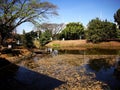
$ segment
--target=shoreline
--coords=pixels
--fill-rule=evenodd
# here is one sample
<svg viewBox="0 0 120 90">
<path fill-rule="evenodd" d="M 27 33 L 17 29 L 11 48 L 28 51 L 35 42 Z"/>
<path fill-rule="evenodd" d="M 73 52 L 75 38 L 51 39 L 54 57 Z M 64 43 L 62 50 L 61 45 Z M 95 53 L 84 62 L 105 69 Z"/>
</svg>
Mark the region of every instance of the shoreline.
<svg viewBox="0 0 120 90">
<path fill-rule="evenodd" d="M 33 55 L 32 52 L 26 49 L 20 49 L 19 52 L 20 50 L 21 54 L 13 56 L 12 56 L 9 54 L 2 54 L 1 53 L 0 58 L 4 58 L 11 62 L 12 63 L 18 63 L 18 62 L 27 58 L 33 57 L 31 56 Z"/>
</svg>

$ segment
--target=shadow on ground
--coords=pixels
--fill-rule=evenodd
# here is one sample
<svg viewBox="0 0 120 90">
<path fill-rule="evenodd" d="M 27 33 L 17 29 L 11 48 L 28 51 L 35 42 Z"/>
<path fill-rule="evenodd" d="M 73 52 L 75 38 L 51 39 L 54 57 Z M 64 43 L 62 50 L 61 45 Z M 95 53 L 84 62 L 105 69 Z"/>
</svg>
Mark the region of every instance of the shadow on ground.
<svg viewBox="0 0 120 90">
<path fill-rule="evenodd" d="M 4 58 L 0 58 L 0 90 L 52 90 L 62 84 L 63 84 L 65 83 L 61 81 L 51 77 L 35 72 L 27 69 L 23 67 L 18 66 L 10 62 Z"/>
</svg>

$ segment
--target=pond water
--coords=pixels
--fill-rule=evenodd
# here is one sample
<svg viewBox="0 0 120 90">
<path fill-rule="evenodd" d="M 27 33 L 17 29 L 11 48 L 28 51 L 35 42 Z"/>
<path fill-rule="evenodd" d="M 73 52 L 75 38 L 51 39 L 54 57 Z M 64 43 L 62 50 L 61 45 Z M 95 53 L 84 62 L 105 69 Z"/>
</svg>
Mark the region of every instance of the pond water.
<svg viewBox="0 0 120 90">
<path fill-rule="evenodd" d="M 3 58 L 0 58 L 0 90 L 52 90 L 60 85 L 64 83 L 65 82 L 63 82 L 52 77 L 50 77 L 46 75 L 44 75 L 40 73 L 38 73 L 34 71 L 28 69 L 24 67 L 19 66 L 10 62 L 7 60 Z"/>
<path fill-rule="evenodd" d="M 86 72 L 89 73 L 90 72 L 95 73 L 95 77 L 96 75 L 95 79 L 99 81 L 105 82 L 106 84 L 110 86 L 111 90 L 116 90 L 120 89 L 120 68 L 116 68 L 119 66 L 116 66 L 118 62 L 119 62 L 120 62 L 120 61 L 117 60 L 119 59 L 120 60 L 118 57 L 116 59 L 115 57 L 115 61 L 113 58 L 101 58 L 93 59 L 89 59 L 88 64 L 86 64 L 83 66 L 82 67 L 86 68 Z M 114 60 L 111 60 L 112 59 Z"/>
<path fill-rule="evenodd" d="M 35 56 L 30 60 L 25 60 L 18 63 L 18 65 L 21 65 L 22 67 L 17 66 L 12 64 L 13 65 L 8 65 L 11 62 L 2 62 L 2 60 L 1 59 L 0 67 L 3 68 L 4 64 L 7 64 L 8 66 L 9 67 L 4 67 L 4 71 L 3 69 L 0 73 L 0 88 L 1 90 L 6 88 L 7 90 L 10 86 L 12 88 L 10 89 L 16 88 L 16 87 L 22 90 L 24 89 L 24 87 L 28 89 L 32 88 L 36 88 L 36 90 L 43 89 L 45 90 L 49 89 L 53 89 L 58 86 L 65 82 L 63 82 L 58 80 L 39 73 L 37 73 L 26 68 L 24 68 L 26 63 L 32 68 L 33 67 L 31 62 L 37 63 L 37 60 L 39 60 L 44 57 L 50 58 L 48 57 L 51 55 L 54 56 L 59 55 L 57 54 L 62 54 L 83 55 L 84 64 L 81 66 L 76 66 L 76 70 L 79 74 L 79 72 L 81 68 L 85 68 L 85 72 L 88 73 L 92 72 L 93 73 L 95 74 L 95 79 L 99 81 L 101 81 L 109 85 L 111 89 L 112 90 L 120 90 L 120 50 L 114 49 L 95 49 L 77 50 L 56 50 L 51 49 L 51 51 L 50 55 L 44 55 L 38 54 Z M 44 88 L 47 87 L 44 85 L 48 85 L 49 84 L 48 88 Z M 7 89 L 6 85 L 7 83 L 8 87 Z M 16 86 L 13 85 L 16 84 Z M 98 57 L 95 56 L 97 55 Z M 51 82 L 46 82 L 49 81 Z M 11 85 L 10 83 L 11 81 Z"/>
<path fill-rule="evenodd" d="M 120 50 L 118 49 L 119 50 L 115 49 L 87 49 L 85 50 L 58 50 L 58 53 L 61 54 L 69 54 L 80 55 L 84 55 L 84 59 L 85 61 L 83 62 L 85 62 L 83 66 L 81 66 L 77 67 L 77 71 L 79 72 L 79 69 L 84 68 L 86 69 L 86 73 L 95 73 L 95 77 L 96 75 L 95 79 L 99 81 L 101 81 L 105 83 L 110 86 L 111 90 L 116 90 L 120 89 Z M 89 59 L 88 57 L 86 61 L 85 57 L 86 58 L 87 55 L 92 56 L 92 58 L 89 57 Z M 98 55 L 100 57 L 95 58 L 97 57 L 94 57 L 94 55 Z M 114 58 L 113 56 L 114 54 Z M 105 57 L 106 56 L 108 57 Z"/>
<path fill-rule="evenodd" d="M 103 49 L 96 48 L 92 49 L 80 50 L 58 50 L 59 54 L 75 54 L 84 55 L 82 54 L 89 55 L 120 55 L 120 50 L 118 49 L 119 50 L 115 49 Z"/>
</svg>

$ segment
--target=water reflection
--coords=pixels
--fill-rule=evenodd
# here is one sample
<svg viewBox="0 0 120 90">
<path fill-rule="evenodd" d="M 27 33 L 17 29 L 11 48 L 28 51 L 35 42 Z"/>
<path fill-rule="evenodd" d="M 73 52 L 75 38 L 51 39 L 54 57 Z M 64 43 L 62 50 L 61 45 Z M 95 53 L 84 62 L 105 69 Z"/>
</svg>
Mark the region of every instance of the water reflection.
<svg viewBox="0 0 120 90">
<path fill-rule="evenodd" d="M 85 53 L 87 55 L 119 55 L 120 54 L 120 50 L 116 49 L 105 49 L 95 48 L 91 48 L 93 49 L 79 50 L 68 50 L 64 49 L 66 50 L 61 50 L 61 49 L 57 51 L 61 54 L 76 54 L 83 55 Z"/>
<path fill-rule="evenodd" d="M 98 55 L 119 55 L 120 54 L 120 50 L 118 49 L 104 49 L 98 48 L 94 48 L 92 49 L 87 49 L 86 52 L 87 55 L 95 55 L 93 54 Z"/>
<path fill-rule="evenodd" d="M 0 58 L 0 90 L 52 90 L 60 85 L 64 83 L 64 82 L 58 80 L 54 78 L 41 74 L 27 69 L 23 67 L 20 67 L 10 62 L 4 58 Z"/>
<path fill-rule="evenodd" d="M 15 76 L 17 71 L 19 67 L 18 66 L 13 64 L 4 58 L 0 58 L 0 81 L 3 80 L 4 78 L 7 79 L 12 77 Z M 2 82 L 0 82 L 0 83 L 1 83 Z"/>
<path fill-rule="evenodd" d="M 83 55 L 85 51 L 86 50 L 58 50 L 60 54 L 78 54 Z"/>
<path fill-rule="evenodd" d="M 118 56 L 117 61 L 115 64 L 114 74 L 116 77 L 116 78 L 120 80 L 120 56 L 119 58 Z"/>
<path fill-rule="evenodd" d="M 115 90 L 118 89 L 116 90 L 120 89 L 120 79 L 119 81 L 120 75 L 120 58 L 118 57 L 120 53 L 120 50 L 114 49 L 102 49 L 94 48 L 94 49 L 78 50 L 58 50 L 59 54 L 67 54 L 82 55 L 84 56 L 83 61 L 85 65 L 83 66 L 78 67 L 78 68 L 77 71 L 79 72 L 78 70 L 82 68 L 79 67 L 83 67 L 86 68 L 86 72 L 88 73 L 91 72 L 95 74 L 95 79 L 99 81 L 101 81 L 105 83 L 109 86 L 110 86 L 111 90 Z M 79 59 L 78 62 L 77 60 L 73 60 L 75 61 L 72 61 L 72 63 L 76 61 L 77 63 L 79 63 Z M 111 56 L 111 55 L 115 55 L 116 57 L 116 58 Z M 91 57 L 87 57 L 87 55 L 92 56 L 92 59 Z M 98 55 L 99 57 L 98 56 L 97 58 L 93 56 Z M 102 55 L 104 55 L 104 57 L 100 56 Z M 51 51 L 53 52 L 53 48 Z M 88 60 L 84 60 L 86 59 L 88 58 Z M 89 62 L 84 62 L 87 61 Z"/>
<path fill-rule="evenodd" d="M 62 54 L 75 54 L 84 55 L 82 54 L 89 55 L 120 55 L 120 49 L 105 49 L 97 48 L 87 49 L 87 48 L 83 50 L 75 49 L 61 49 L 57 48 L 59 49 L 49 48 L 45 48 L 45 51 L 52 54 L 53 53 L 55 52 L 53 51 L 58 51 L 55 53 L 59 54 L 57 53 Z"/>
<path fill-rule="evenodd" d="M 54 56 L 58 55 L 58 50 L 53 50 L 52 52 L 52 56 Z"/>
<path fill-rule="evenodd" d="M 104 58 L 100 58 L 98 59 L 91 59 L 89 60 L 89 64 L 90 68 L 98 72 L 99 71 L 102 69 L 106 71 L 106 70 L 111 68 L 111 67 L 114 62 L 113 60 L 111 64 L 109 61 L 109 59 Z"/>
<path fill-rule="evenodd" d="M 53 56 L 59 55 L 58 54 L 59 51 L 56 49 L 50 48 L 46 48 L 46 51 L 52 55 Z"/>
<path fill-rule="evenodd" d="M 97 59 L 91 59 L 90 58 L 89 63 L 86 68 L 87 72 L 91 72 L 95 73 L 96 77 L 94 78 L 98 80 L 106 83 L 110 86 L 112 90 L 115 90 L 118 89 L 116 90 L 120 89 L 120 80 L 118 80 L 118 76 L 120 75 L 120 70 L 119 72 L 120 68 L 118 68 L 120 65 L 120 61 L 118 62 L 117 63 L 117 68 L 115 68 L 116 60 L 111 58 L 101 58 Z"/>
<path fill-rule="evenodd" d="M 37 61 L 41 59 L 47 55 L 45 54 L 37 54 L 33 57 L 31 58 L 35 61 Z"/>
<path fill-rule="evenodd" d="M 31 89 L 29 90 L 52 90 L 56 87 L 57 87 L 62 84 L 65 83 L 56 79 L 42 74 L 35 72 L 34 72 L 23 67 L 20 67 L 17 72 L 15 77 L 16 79 L 17 80 L 28 87 L 29 89 L 27 90 Z"/>
</svg>

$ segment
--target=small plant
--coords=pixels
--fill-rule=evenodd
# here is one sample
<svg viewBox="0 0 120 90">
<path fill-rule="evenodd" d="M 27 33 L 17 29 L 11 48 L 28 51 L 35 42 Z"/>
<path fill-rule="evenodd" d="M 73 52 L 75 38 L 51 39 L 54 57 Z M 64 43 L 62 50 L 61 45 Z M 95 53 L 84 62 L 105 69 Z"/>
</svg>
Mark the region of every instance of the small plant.
<svg viewBox="0 0 120 90">
<path fill-rule="evenodd" d="M 60 44 L 52 44 L 52 47 L 56 48 L 60 48 Z"/>
</svg>

